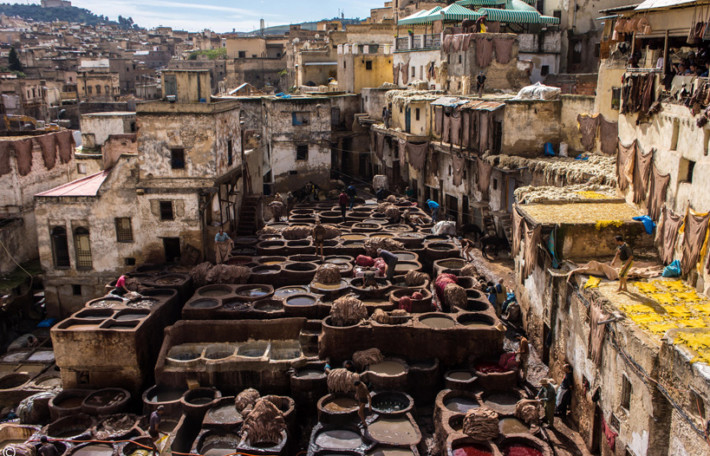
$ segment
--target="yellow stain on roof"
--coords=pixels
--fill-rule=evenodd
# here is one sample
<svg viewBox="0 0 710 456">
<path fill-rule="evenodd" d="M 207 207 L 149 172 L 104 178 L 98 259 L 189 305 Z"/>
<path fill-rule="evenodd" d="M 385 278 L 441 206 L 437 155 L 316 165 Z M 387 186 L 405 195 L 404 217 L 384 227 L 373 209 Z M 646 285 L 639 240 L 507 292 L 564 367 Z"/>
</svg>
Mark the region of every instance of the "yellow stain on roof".
<svg viewBox="0 0 710 456">
<path fill-rule="evenodd" d="M 583 198 L 591 200 L 604 199 L 610 199 L 611 197 L 607 195 L 594 191 L 577 191 L 576 194 L 579 195 Z"/>
<path fill-rule="evenodd" d="M 612 294 L 612 286 L 604 288 L 605 293 L 616 306 L 632 321 L 642 329 L 648 333 L 659 338 L 664 336 L 669 330 L 678 329 L 674 343 L 687 347 L 697 355 L 693 360 L 710 364 L 710 331 L 696 333 L 682 329 L 710 328 L 710 298 L 697 293 L 697 291 L 680 280 L 657 279 L 649 282 L 630 282 L 632 294 Z"/>
</svg>

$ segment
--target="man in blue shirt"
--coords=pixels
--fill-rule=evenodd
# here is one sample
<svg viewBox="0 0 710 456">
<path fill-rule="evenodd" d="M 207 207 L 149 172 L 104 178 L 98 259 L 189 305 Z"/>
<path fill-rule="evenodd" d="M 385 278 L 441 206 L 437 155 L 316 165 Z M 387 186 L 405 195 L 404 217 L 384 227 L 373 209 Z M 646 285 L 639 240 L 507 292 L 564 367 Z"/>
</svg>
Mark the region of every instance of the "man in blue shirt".
<svg viewBox="0 0 710 456">
<path fill-rule="evenodd" d="M 436 202 L 430 199 L 429 198 L 426 202 L 426 203 L 428 207 L 431 211 L 432 216 L 432 220 L 435 224 L 438 220 L 438 215 L 440 207 L 440 205 Z"/>
<path fill-rule="evenodd" d="M 229 236 L 229 235 L 225 233 L 223 227 L 220 227 L 219 231 L 215 237 L 215 244 L 216 264 L 220 264 L 225 262 L 228 258 L 232 250 L 233 242 Z"/>
</svg>

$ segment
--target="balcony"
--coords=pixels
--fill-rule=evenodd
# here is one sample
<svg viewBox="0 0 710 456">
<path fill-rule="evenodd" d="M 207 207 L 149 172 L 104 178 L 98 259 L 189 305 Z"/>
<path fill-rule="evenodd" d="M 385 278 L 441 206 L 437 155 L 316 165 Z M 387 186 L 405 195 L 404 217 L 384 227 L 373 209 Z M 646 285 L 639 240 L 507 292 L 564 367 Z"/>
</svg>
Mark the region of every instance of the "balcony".
<svg viewBox="0 0 710 456">
<path fill-rule="evenodd" d="M 396 43 L 396 51 L 401 52 L 405 51 L 428 50 L 436 50 L 441 48 L 441 36 L 438 34 L 426 34 L 424 35 L 414 35 L 397 38 Z"/>
</svg>

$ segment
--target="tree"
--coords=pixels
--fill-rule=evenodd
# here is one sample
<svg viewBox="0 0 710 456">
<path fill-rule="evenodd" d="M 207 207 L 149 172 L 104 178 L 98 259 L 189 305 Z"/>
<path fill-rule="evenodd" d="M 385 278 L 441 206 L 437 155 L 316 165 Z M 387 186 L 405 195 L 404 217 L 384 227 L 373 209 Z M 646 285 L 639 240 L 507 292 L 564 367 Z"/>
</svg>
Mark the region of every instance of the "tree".
<svg viewBox="0 0 710 456">
<path fill-rule="evenodd" d="M 8 60 L 9 64 L 9 69 L 12 71 L 22 72 L 23 71 L 23 67 L 18 56 L 17 52 L 13 46 L 10 51 Z"/>
</svg>

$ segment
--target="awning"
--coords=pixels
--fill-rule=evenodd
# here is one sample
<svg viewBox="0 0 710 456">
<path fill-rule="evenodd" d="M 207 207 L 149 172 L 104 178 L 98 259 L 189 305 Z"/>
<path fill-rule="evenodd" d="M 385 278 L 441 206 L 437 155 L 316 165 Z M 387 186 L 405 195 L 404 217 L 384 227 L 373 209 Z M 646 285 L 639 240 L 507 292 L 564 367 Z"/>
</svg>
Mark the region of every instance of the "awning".
<svg viewBox="0 0 710 456">
<path fill-rule="evenodd" d="M 302 65 L 306 66 L 337 66 L 337 62 L 332 61 L 330 62 L 307 62 Z"/>
<path fill-rule="evenodd" d="M 428 24 L 440 19 L 438 13 L 443 9 L 438 6 L 428 10 L 423 10 L 416 13 L 412 15 L 402 19 L 398 21 L 398 25 L 409 25 Z"/>
<path fill-rule="evenodd" d="M 488 111 L 490 112 L 495 111 L 504 107 L 506 103 L 495 101 L 484 101 L 478 100 L 467 103 L 462 109 L 467 109 L 481 111 Z"/>
<path fill-rule="evenodd" d="M 472 7 L 489 6 L 502 5 L 506 3 L 506 0 L 460 0 L 455 3 L 465 7 L 469 7 L 474 6 Z"/>
<path fill-rule="evenodd" d="M 111 170 L 109 169 L 74 181 L 37 194 L 38 197 L 92 197 L 97 196 L 102 185 L 109 175 Z"/>
<path fill-rule="evenodd" d="M 454 21 L 458 22 L 462 21 L 466 19 L 476 20 L 482 16 L 482 14 L 475 12 L 456 3 L 450 5 L 438 12 L 441 17 L 437 20 L 450 21 Z"/>
<path fill-rule="evenodd" d="M 669 8 L 692 5 L 692 4 L 697 3 L 697 0 L 646 0 L 634 9 L 638 11 L 656 9 Z"/>
</svg>

